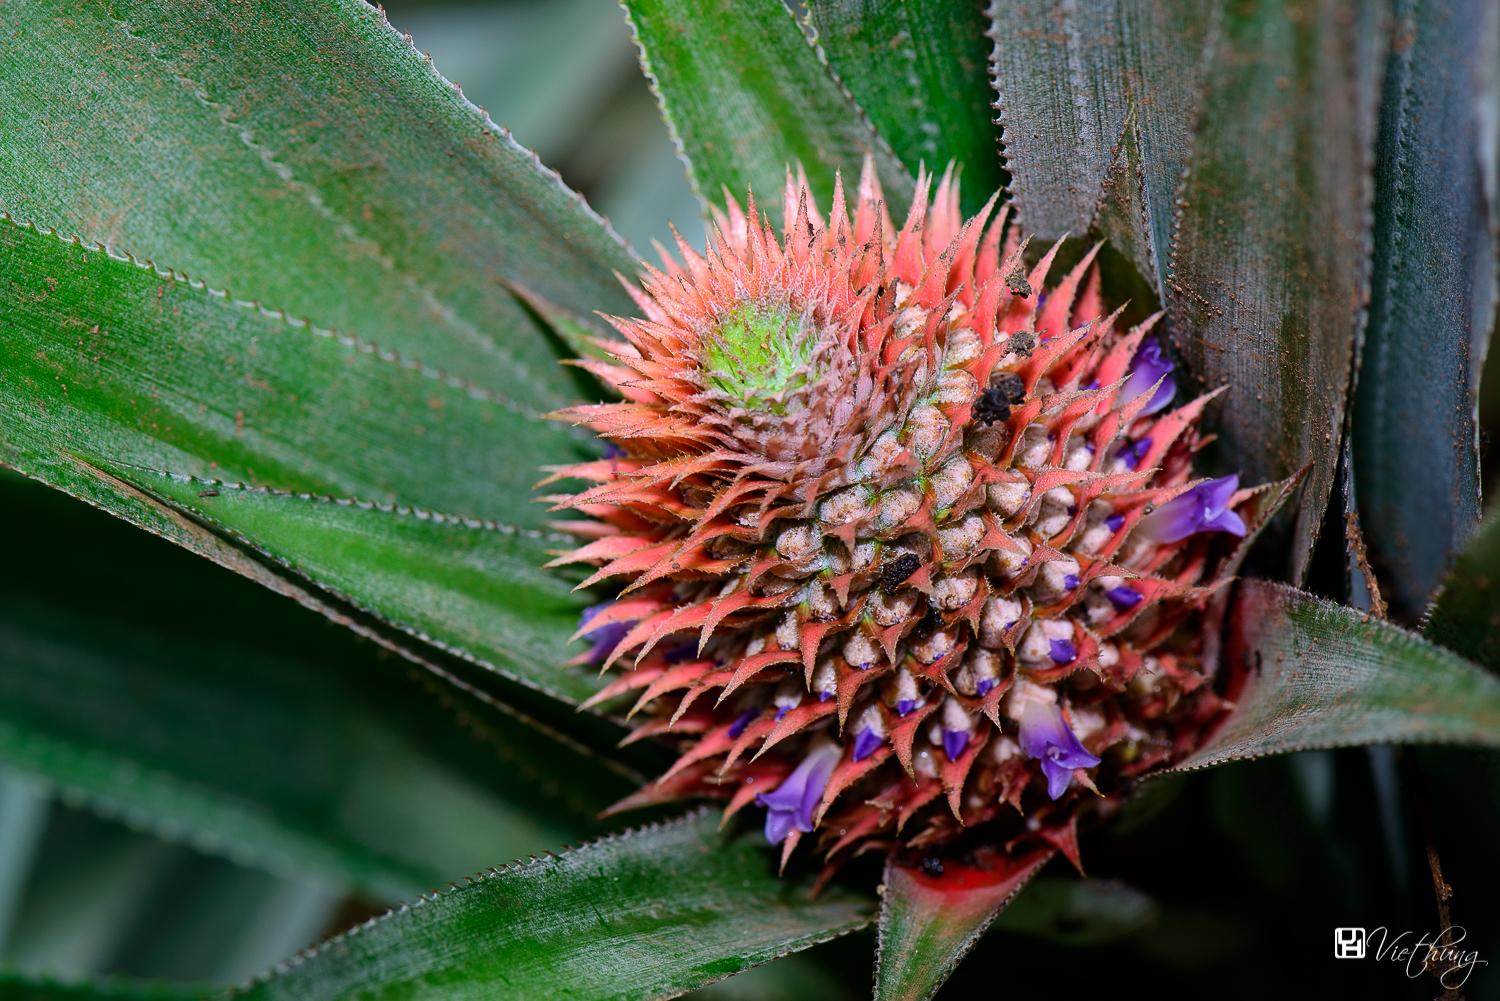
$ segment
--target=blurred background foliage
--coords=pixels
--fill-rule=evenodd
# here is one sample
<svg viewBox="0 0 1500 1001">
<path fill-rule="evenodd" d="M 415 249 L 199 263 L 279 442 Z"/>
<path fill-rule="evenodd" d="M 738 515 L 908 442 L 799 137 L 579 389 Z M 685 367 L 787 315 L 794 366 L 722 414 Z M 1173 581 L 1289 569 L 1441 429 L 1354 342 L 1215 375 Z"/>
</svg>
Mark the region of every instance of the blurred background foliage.
<svg viewBox="0 0 1500 1001">
<path fill-rule="evenodd" d="M 6 474 L 0 480 L 7 571 L 0 579 L 0 955 L 9 970 L 62 981 L 104 976 L 129 997 L 197 997 L 246 980 L 302 948 L 457 876 L 618 828 L 597 811 L 632 788 L 630 768 L 600 769 L 586 747 L 561 745 L 317 614 L 62 494 Z M 1400 752 L 1379 748 L 1304 753 L 1157 781 L 1084 846 L 1095 879 L 1079 881 L 1054 864 L 964 962 L 939 996 L 1075 996 L 1069 983 L 1096 984 L 1107 974 L 1118 997 L 1215 997 L 1431 997 L 1432 983 L 1333 961 L 1327 941 L 1338 923 L 1425 929 L 1436 924 L 1419 823 L 1403 805 Z M 641 255 L 671 240 L 670 220 L 693 245 L 703 242 L 703 220 L 613 0 L 535 0 L 458 4 L 397 0 L 386 13 L 463 91 L 586 198 Z M 1493 826 L 1462 822 L 1444 806 L 1463 796 L 1478 756 L 1462 751 L 1422 751 L 1435 781 L 1433 811 L 1456 919 L 1490 963 L 1465 986 L 1465 997 L 1500 999 L 1500 884 L 1493 859 Z M 858 933 L 699 991 L 715 998 L 855 998 L 874 951 L 873 933 Z M 277 806 L 284 851 L 251 850 L 236 839 L 233 806 L 279 763 L 236 758 L 236 726 L 272 734 L 305 779 Z M 148 780 L 153 756 L 183 753 L 201 755 L 203 789 L 181 789 L 183 816 L 214 810 L 219 838 L 134 812 L 100 791 Z M 1480 396 L 1486 497 L 1500 487 L 1500 353 L 1490 353 Z M 227 689 L 249 719 L 220 719 L 207 709 Z M 553 776 L 563 769 L 600 776 L 565 797 Z M 312 858 L 298 834 L 342 847 L 336 858 Z M 25 984 L 0 980 L 0 1001 L 28 997 Z M 77 785 L 35 778 L 45 757 L 48 775 L 78 774 Z M 94 739 L 100 717 L 109 720 L 110 739 Z M 76 718 L 77 743 L 58 741 Z M 655 764 L 646 750 L 635 763 L 645 772 Z"/>
</svg>

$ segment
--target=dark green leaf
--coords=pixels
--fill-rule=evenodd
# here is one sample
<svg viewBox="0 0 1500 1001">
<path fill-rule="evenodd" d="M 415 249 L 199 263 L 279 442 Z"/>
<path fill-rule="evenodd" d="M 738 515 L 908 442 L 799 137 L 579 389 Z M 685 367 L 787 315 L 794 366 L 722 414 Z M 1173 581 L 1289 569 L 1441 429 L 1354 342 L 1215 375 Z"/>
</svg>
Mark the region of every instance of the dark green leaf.
<svg viewBox="0 0 1500 1001">
<path fill-rule="evenodd" d="M 914 185 L 902 164 L 830 72 L 782 0 L 623 0 L 641 50 L 642 64 L 661 102 L 667 123 L 689 168 L 689 178 L 700 198 L 720 203 L 722 184 L 740 201 L 752 186 L 759 205 L 779 221 L 786 168 L 802 164 L 815 193 L 827 207 L 838 169 L 852 191 L 866 156 L 872 156 L 894 216 L 906 211 Z"/>
<path fill-rule="evenodd" d="M 251 583 L 51 491 L 5 477 L 0 484 L 8 572 L 0 584 L 0 766 L 39 776 L 99 811 L 250 864 L 396 900 L 485 866 L 597 831 L 594 814 L 634 786 L 577 747 L 550 739 L 499 708 L 443 685 L 427 671 L 398 659 Z"/>
<path fill-rule="evenodd" d="M 1165 288 L 1176 196 L 1191 147 L 1191 126 L 1212 12 L 1210 0 L 1115 0 L 1109 3 L 1033 3 L 1028 0 L 992 0 L 989 9 L 994 45 L 992 63 L 1011 189 L 1023 226 L 1047 240 L 1096 230 L 1111 239 L 1160 293 Z"/>
<path fill-rule="evenodd" d="M 302 316 L 537 409 L 552 409 L 572 398 L 571 380 L 554 365 L 555 351 L 504 283 L 514 280 L 577 314 L 631 309 L 611 271 L 632 271 L 631 256 L 581 200 L 457 91 L 375 8 L 354 0 L 235 3 L 54 0 L 7 8 L 0 20 L 0 102 L 7 125 L 0 133 L 0 210 L 92 245 L 95 241 L 294 316 Z"/>
<path fill-rule="evenodd" d="M 1115 880 L 1063 878 L 1042 878 L 1033 881 L 998 915 L 991 927 L 996 930 L 1015 932 L 1070 946 L 1085 947 L 1103 944 L 1131 935 L 1152 924 L 1158 916 L 1158 907 L 1151 897 L 1141 891 Z"/>
<path fill-rule="evenodd" d="M 65 452 L 86 453 L 174 473 L 226 476 L 294 491 L 348 496 L 534 525 L 543 517 L 531 491 L 541 465 L 586 454 L 560 424 L 537 422 L 530 405 L 456 381 L 355 340 L 136 264 L 13 225 L 0 225 L 0 319 L 5 323 L 0 391 L 10 463 L 45 476 Z"/>
<path fill-rule="evenodd" d="M 274 660 L 219 645 L 186 642 L 13 599 L 0 619 L 0 755 L 6 767 L 41 776 L 86 799 L 99 811 L 129 818 L 167 836 L 274 872 L 306 874 L 359 887 L 381 899 L 407 897 L 481 866 L 571 839 L 583 825 L 557 826 L 482 788 L 414 743 L 407 731 L 425 715 L 452 720 L 414 686 L 378 677 L 333 677 L 306 664 Z M 561 758 L 577 756 L 516 724 L 514 737 L 541 752 L 541 764 L 562 777 Z M 417 703 L 402 712 L 401 699 Z"/>
<path fill-rule="evenodd" d="M 1226 464 L 1250 484 L 1283 477 L 1312 462 L 1291 545 L 1290 578 L 1302 581 L 1334 480 L 1354 341 L 1366 283 L 1367 198 L 1384 36 L 1379 0 L 1291 6 L 1267 0 L 1227 6 L 1216 29 L 1213 60 L 1204 77 L 1203 105 L 1185 178 L 1164 292 L 1175 346 L 1204 387 L 1228 386 L 1216 425 Z"/>
<path fill-rule="evenodd" d="M 1424 627 L 1424 636 L 1494 670 L 1500 670 L 1500 509 L 1494 510 L 1470 540 L 1437 596 Z"/>
<path fill-rule="evenodd" d="M 1489 903 L 1500 891 L 1494 859 L 1494 832 L 1500 829 L 1500 751 L 1465 748 L 1421 747 L 1413 749 L 1427 788 L 1437 844 L 1441 846 L 1444 881 L 1459 888 L 1450 907 L 1453 920 L 1473 924 L 1477 941 L 1498 932 L 1495 909 Z M 1494 510 L 1468 542 L 1437 595 L 1424 627 L 1425 636 L 1495 671 L 1500 671 L 1500 600 L 1494 575 L 1500 567 L 1500 510 Z"/>
<path fill-rule="evenodd" d="M 1047 237 L 1088 230 L 1112 239 L 1155 283 L 1168 310 L 1173 344 L 1206 389 L 1228 384 L 1216 425 L 1226 469 L 1239 471 L 1247 484 L 1283 478 L 1311 462 L 1313 467 L 1292 544 L 1291 574 L 1300 581 L 1332 486 L 1363 280 L 1366 203 L 1382 42 L 1379 0 L 1295 6 L 1262 0 L 1223 8 L 1190 1 L 1120 0 L 1110 4 L 1033 4 L 996 0 L 992 6 L 996 74 L 1012 188 L 1023 225 Z"/>
<path fill-rule="evenodd" d="M 175 984 L 158 981 L 135 981 L 124 978 L 94 977 L 71 980 L 6 973 L 0 975 L 0 1001 L 196 1001 L 210 997 L 218 991 L 214 987 Z"/>
<path fill-rule="evenodd" d="M 538 568 L 570 537 L 422 512 L 277 493 L 214 481 L 179 478 L 111 464 L 110 471 L 133 485 L 245 543 L 372 615 L 398 624 L 420 638 L 576 705 L 603 686 L 593 668 L 560 666 L 584 645 L 567 646 L 585 601 L 565 581 Z"/>
<path fill-rule="evenodd" d="M 1500 55 L 1500 19 L 1485 0 L 1396 0 L 1396 39 L 1388 58 L 1377 151 L 1374 244 L 1370 312 L 1354 414 L 1355 471 L 1366 539 L 1394 606 L 1415 619 L 1479 519 L 1479 458 L 1475 416 L 1480 371 L 1495 314 L 1496 234 L 1500 229 L 1494 125 L 1484 121 L 1500 103 L 1500 77 L 1493 68 Z"/>
<path fill-rule="evenodd" d="M 1176 768 L 1186 770 L 1234 760 L 1301 750 L 1381 743 L 1448 743 L 1500 747 L 1500 680 L 1467 660 L 1412 633 L 1359 612 L 1277 584 L 1250 579 L 1242 583 L 1230 611 L 1231 634 L 1225 656 L 1231 678 L 1228 696 L 1234 707 L 1202 747 Z"/>
<path fill-rule="evenodd" d="M 912 173 L 924 161 L 929 171 L 941 171 L 951 159 L 963 166 L 963 211 L 974 214 L 1004 182 L 987 68 L 990 44 L 985 35 L 984 4 L 978 0 L 817 0 L 809 5 L 809 18 L 828 63 Z"/>
<path fill-rule="evenodd" d="M 989 869 L 947 859 L 935 875 L 903 864 L 892 855 L 886 861 L 878 928 L 875 1001 L 918 1001 L 931 998 L 997 916 L 1055 852 L 1049 847 L 1020 858 L 998 853 L 988 857 Z"/>
<path fill-rule="evenodd" d="M 122 482 L 88 467 L 90 463 L 142 484 L 207 480 L 271 485 L 283 491 L 337 498 L 342 504 L 277 500 L 256 507 L 259 518 L 231 526 L 243 540 L 410 632 L 424 633 L 535 686 L 578 700 L 595 690 L 584 676 L 555 668 L 583 601 L 536 567 L 546 560 L 544 541 L 533 528 L 545 515 L 530 489 L 544 464 L 583 455 L 585 444 L 553 424 L 534 432 L 516 404 L 371 351 L 353 342 L 121 260 L 8 224 L 0 224 L 0 315 L 7 331 L 0 341 L 0 459 L 254 576 L 265 574 L 192 525 L 175 522 Z M 209 505 L 213 487 L 203 483 L 185 495 L 201 508 Z"/>
<path fill-rule="evenodd" d="M 481 875 L 448 892 L 431 895 L 327 943 L 311 955 L 246 992 L 247 997 L 304 1001 L 348 997 L 531 999 L 586 996 L 592 999 L 668 998 L 866 925 L 871 918 L 869 901 L 832 887 L 810 901 L 806 884 L 779 878 L 758 834 L 733 837 L 717 832 L 717 812 L 701 811 L 680 820 L 616 836 L 565 853 Z"/>
</svg>

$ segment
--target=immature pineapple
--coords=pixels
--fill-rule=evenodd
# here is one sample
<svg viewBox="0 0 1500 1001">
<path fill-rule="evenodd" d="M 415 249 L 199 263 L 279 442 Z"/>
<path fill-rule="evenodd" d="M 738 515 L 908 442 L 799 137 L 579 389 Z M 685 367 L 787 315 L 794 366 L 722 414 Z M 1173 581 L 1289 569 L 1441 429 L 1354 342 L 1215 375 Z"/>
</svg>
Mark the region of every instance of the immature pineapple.
<svg viewBox="0 0 1500 1001">
<path fill-rule="evenodd" d="M 1062 281 L 1046 286 L 1056 246 L 1029 273 L 1005 210 L 961 220 L 958 185 L 946 174 L 929 205 L 927 177 L 899 234 L 867 166 L 851 223 L 840 185 L 826 224 L 803 184 L 786 183 L 783 240 L 755 211 L 728 200 L 703 258 L 679 239 L 680 265 L 668 256 L 633 294 L 645 320 L 611 319 L 628 343 L 600 342 L 614 362 L 579 361 L 625 399 L 559 413 L 608 439 L 606 458 L 552 472 L 598 485 L 555 502 L 590 516 L 561 526 L 591 541 L 557 561 L 597 565 L 587 583 L 623 583 L 619 598 L 590 610 L 578 632 L 594 646 L 582 659 L 627 668 L 595 701 L 638 690 L 636 737 L 667 733 L 687 738 L 677 764 L 618 808 L 682 797 L 728 797 L 728 814 L 754 802 L 766 808 L 766 836 L 788 856 L 803 835 L 818 829 L 833 865 L 862 847 L 898 844 L 929 852 L 978 825 L 1008 850 L 1042 837 L 1075 856 L 1074 807 L 1191 748 L 1222 707 L 1201 670 L 1196 631 L 1178 627 L 1201 612 L 1215 531 L 1244 535 L 1236 478 L 1193 480 L 1202 398 L 1174 411 L 1171 366 L 1148 335 L 1156 317 L 1127 332 L 1104 314 L 1093 251 Z"/>
</svg>

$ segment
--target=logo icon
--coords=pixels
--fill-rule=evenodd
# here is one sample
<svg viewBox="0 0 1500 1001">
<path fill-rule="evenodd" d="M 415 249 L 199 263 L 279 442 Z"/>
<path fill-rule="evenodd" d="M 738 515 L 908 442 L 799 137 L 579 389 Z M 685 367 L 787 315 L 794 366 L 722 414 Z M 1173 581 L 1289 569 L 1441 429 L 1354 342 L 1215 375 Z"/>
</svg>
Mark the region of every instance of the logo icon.
<svg viewBox="0 0 1500 1001">
<path fill-rule="evenodd" d="M 1340 927 L 1335 929 L 1335 959 L 1364 959 L 1366 954 L 1366 930 L 1361 927 Z"/>
</svg>

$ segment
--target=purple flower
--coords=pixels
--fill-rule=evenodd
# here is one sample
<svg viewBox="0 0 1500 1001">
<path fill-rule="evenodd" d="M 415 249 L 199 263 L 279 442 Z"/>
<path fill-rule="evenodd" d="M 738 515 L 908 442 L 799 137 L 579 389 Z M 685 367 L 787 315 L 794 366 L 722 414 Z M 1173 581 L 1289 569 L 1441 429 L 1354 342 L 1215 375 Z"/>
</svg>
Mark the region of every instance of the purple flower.
<svg viewBox="0 0 1500 1001">
<path fill-rule="evenodd" d="M 619 445 L 612 441 L 606 440 L 602 456 L 603 458 L 612 460 L 626 457 L 627 453 Z"/>
<path fill-rule="evenodd" d="M 835 693 L 828 691 L 818 691 L 819 702 L 825 702 L 833 698 Z"/>
<path fill-rule="evenodd" d="M 1117 532 L 1125 521 L 1125 516 L 1118 514 L 1111 514 L 1104 519 L 1105 524 L 1111 532 Z"/>
<path fill-rule="evenodd" d="M 1078 587 L 1080 582 L 1079 577 L 1075 574 L 1066 574 L 1063 578 L 1063 584 L 1065 589 L 1069 590 L 1073 590 Z"/>
<path fill-rule="evenodd" d="M 773 792 L 757 794 L 756 803 L 768 809 L 765 828 L 766 839 L 773 844 L 778 844 L 785 839 L 793 827 L 805 833 L 813 831 L 812 816 L 826 787 L 832 771 L 842 754 L 841 746 L 831 741 L 822 741 L 812 747 L 799 765 Z"/>
<path fill-rule="evenodd" d="M 943 741 L 944 749 L 950 761 L 957 761 L 969 743 L 971 731 L 950 729 L 944 728 L 943 733 Z"/>
<path fill-rule="evenodd" d="M 1138 528 L 1146 538 L 1162 543 L 1176 542 L 1200 531 L 1225 531 L 1241 537 L 1247 535 L 1247 529 L 1242 519 L 1227 507 L 1230 498 L 1238 488 L 1238 475 L 1226 477 L 1201 483 L 1157 508 L 1140 522 Z"/>
<path fill-rule="evenodd" d="M 607 623 L 595 629 L 581 634 L 581 638 L 593 645 L 588 654 L 588 661 L 594 665 L 601 664 L 636 624 L 638 620 Z M 614 601 L 607 601 L 598 605 L 584 609 L 580 616 L 579 629 L 585 627 L 600 613 L 612 605 Z"/>
<path fill-rule="evenodd" d="M 1124 612 L 1135 606 L 1143 599 L 1143 595 L 1134 589 L 1128 586 L 1121 585 L 1110 589 L 1106 592 L 1106 597 L 1118 612 Z"/>
<path fill-rule="evenodd" d="M 1160 380 L 1166 377 L 1146 407 L 1141 411 L 1142 415 L 1156 413 L 1169 406 L 1175 396 L 1176 388 L 1174 380 L 1168 375 L 1175 367 L 1171 361 L 1163 357 L 1159 344 L 1153 339 L 1142 344 L 1135 358 L 1127 379 L 1119 392 L 1116 403 L 1123 406 L 1149 390 Z"/>
<path fill-rule="evenodd" d="M 1047 779 L 1049 796 L 1056 801 L 1069 788 L 1073 768 L 1088 768 L 1098 765 L 1101 759 L 1089 753 L 1081 744 L 1068 726 L 1060 706 L 1054 703 L 1036 701 L 1029 704 L 1023 713 L 1019 725 L 1019 741 L 1022 751 L 1027 757 L 1040 759 L 1042 770 Z"/>
<path fill-rule="evenodd" d="M 909 713 L 915 708 L 917 703 L 915 699 L 899 699 L 896 704 L 896 710 L 898 715 L 903 717 Z"/>
<path fill-rule="evenodd" d="M 998 680 L 994 679 L 986 678 L 978 681 L 976 685 L 976 692 L 978 697 L 983 697 L 998 684 Z"/>
<path fill-rule="evenodd" d="M 1075 659 L 1076 653 L 1074 646 L 1068 639 L 1050 639 L 1050 656 L 1053 661 L 1060 664 L 1068 663 Z"/>
<path fill-rule="evenodd" d="M 1124 462 L 1127 468 L 1134 470 L 1145 457 L 1150 450 L 1153 440 L 1148 436 L 1138 440 L 1133 441 L 1119 452 L 1119 456 Z"/>
<path fill-rule="evenodd" d="M 884 742 L 884 737 L 872 727 L 864 727 L 855 736 L 853 747 L 853 760 L 858 761 L 865 759 L 875 752 Z"/>
<path fill-rule="evenodd" d="M 737 739 L 744 731 L 752 721 L 759 717 L 761 709 L 756 707 L 745 710 L 730 726 L 726 734 L 731 738 Z"/>
</svg>

